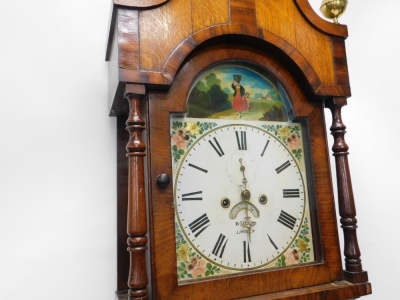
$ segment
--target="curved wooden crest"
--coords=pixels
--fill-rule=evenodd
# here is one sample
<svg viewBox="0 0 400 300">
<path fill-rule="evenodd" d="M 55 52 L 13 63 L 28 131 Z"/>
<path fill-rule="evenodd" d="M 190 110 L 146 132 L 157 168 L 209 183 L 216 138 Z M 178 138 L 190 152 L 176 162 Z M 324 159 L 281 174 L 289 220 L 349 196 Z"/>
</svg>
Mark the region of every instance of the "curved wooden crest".
<svg viewBox="0 0 400 300">
<path fill-rule="evenodd" d="M 307 0 L 258 1 L 228 0 L 224 1 L 198 0 L 177 0 L 173 1 L 157 0 L 115 0 L 111 24 L 110 34 L 106 60 L 115 61 L 113 72 L 114 84 L 119 90 L 113 96 L 122 92 L 126 83 L 166 86 L 170 86 L 184 60 L 205 45 L 233 40 L 239 44 L 256 44 L 267 52 L 277 53 L 277 58 L 292 66 L 296 76 L 302 77 L 311 90 L 310 94 L 316 97 L 325 96 L 351 96 L 345 53 L 344 41 L 347 36 L 347 26 L 327 22 L 316 15 Z"/>
</svg>

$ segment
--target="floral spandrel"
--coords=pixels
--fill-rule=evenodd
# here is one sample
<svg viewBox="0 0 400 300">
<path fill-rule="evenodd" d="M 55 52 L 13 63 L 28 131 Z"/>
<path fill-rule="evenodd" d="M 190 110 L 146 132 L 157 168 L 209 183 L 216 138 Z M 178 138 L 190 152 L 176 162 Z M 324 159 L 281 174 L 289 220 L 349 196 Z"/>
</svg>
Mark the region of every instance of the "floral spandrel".
<svg viewBox="0 0 400 300">
<path fill-rule="evenodd" d="M 295 126 L 287 125 L 281 125 L 262 125 L 262 127 L 268 131 L 273 134 L 286 146 L 287 146 L 296 159 L 300 162 L 303 156 L 302 144 L 300 126 L 294 125 Z"/>
<path fill-rule="evenodd" d="M 176 222 L 176 246 L 177 260 L 178 280 L 184 280 L 198 278 L 202 278 L 219 274 L 221 270 L 219 267 L 208 262 L 207 262 L 191 248 L 189 244 L 184 237 L 177 222 Z"/>
<path fill-rule="evenodd" d="M 311 248 L 309 244 L 311 240 L 310 237 L 310 230 L 307 216 L 304 220 L 303 224 L 299 233 L 295 240 L 293 242 L 291 246 L 276 262 L 276 266 L 285 266 L 298 264 L 302 264 L 311 261 Z"/>
<path fill-rule="evenodd" d="M 186 151 L 193 143 L 197 138 L 207 131 L 217 126 L 216 122 L 199 122 L 201 121 L 194 122 L 190 122 L 174 121 L 171 126 L 172 154 L 174 159 L 174 163 L 177 163 L 185 153 Z"/>
</svg>

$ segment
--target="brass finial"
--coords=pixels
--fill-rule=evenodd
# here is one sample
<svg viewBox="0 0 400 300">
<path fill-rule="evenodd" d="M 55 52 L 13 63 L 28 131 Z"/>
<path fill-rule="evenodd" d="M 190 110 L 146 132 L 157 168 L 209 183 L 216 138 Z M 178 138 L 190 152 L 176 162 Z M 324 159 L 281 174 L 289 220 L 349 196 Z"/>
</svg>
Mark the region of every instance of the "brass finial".
<svg viewBox="0 0 400 300">
<path fill-rule="evenodd" d="M 348 4 L 348 0 L 323 0 L 320 9 L 321 13 L 327 18 L 329 19 L 333 19 L 334 23 L 338 24 L 338 17 L 342 15 L 345 11 Z"/>
</svg>

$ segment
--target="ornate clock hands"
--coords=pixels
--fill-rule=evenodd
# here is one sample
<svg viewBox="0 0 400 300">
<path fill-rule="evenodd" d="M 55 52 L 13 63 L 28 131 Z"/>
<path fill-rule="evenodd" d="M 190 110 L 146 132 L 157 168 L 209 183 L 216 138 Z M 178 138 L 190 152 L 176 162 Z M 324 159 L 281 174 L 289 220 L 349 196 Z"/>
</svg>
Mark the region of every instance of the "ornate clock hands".
<svg viewBox="0 0 400 300">
<path fill-rule="evenodd" d="M 251 232 L 252 228 L 255 224 L 255 222 L 251 221 L 251 217 L 249 215 L 249 210 L 253 215 L 254 217 L 258 218 L 260 215 L 260 213 L 256 206 L 250 202 L 251 193 L 247 188 L 247 180 L 245 174 L 245 167 L 242 163 L 242 158 L 239 158 L 240 166 L 240 170 L 243 176 L 242 183 L 239 187 L 242 189 L 241 194 L 241 201 L 232 207 L 230 211 L 229 215 L 231 219 L 235 219 L 240 211 L 244 209 L 246 212 L 246 216 L 243 220 L 242 225 L 246 230 L 248 234 L 248 239 L 251 243 Z"/>
<path fill-rule="evenodd" d="M 242 183 L 244 184 L 244 188 L 246 189 L 247 179 L 246 179 L 244 171 L 245 171 L 245 167 L 242 164 L 242 158 L 239 158 L 240 166 L 241 164 L 240 169 L 241 173 L 242 171 L 243 177 Z"/>
<path fill-rule="evenodd" d="M 259 211 L 255 205 L 250 202 L 251 193 L 250 192 L 247 188 L 247 179 L 246 179 L 244 171 L 245 171 L 245 167 L 242 163 L 242 158 L 239 158 L 240 166 L 240 171 L 242 172 L 243 176 L 242 185 L 238 186 L 241 188 L 245 188 L 241 191 L 241 197 L 242 201 L 233 206 L 229 214 L 231 219 L 235 219 L 240 211 L 244 209 L 246 210 L 246 214 L 247 218 L 251 218 L 247 216 L 249 210 L 257 219 L 260 215 Z"/>
</svg>

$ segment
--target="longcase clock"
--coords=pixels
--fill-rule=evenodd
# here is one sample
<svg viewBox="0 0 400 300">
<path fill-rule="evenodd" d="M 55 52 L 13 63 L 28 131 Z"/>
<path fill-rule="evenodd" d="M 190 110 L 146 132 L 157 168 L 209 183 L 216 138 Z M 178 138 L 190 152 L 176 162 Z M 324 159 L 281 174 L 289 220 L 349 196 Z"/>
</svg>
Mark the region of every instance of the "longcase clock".
<svg viewBox="0 0 400 300">
<path fill-rule="evenodd" d="M 344 138 L 346 128 L 341 118 L 341 110 L 351 95 L 344 42 L 347 37 L 347 26 L 325 22 L 315 14 L 306 0 L 226 0 L 222 1 L 156 0 L 113 0 L 106 58 L 109 62 L 110 116 L 117 116 L 118 172 L 118 273 L 116 299 L 354 299 L 372 293 L 367 274 L 362 267 L 356 231 L 357 221 L 348 160 L 348 147 Z M 324 115 L 325 107 L 332 111 L 333 154 L 336 164 L 336 174 L 331 174 Z M 337 176 L 340 224 L 337 220 L 331 176 Z M 340 249 L 338 234 L 344 235 L 344 249 Z"/>
</svg>

